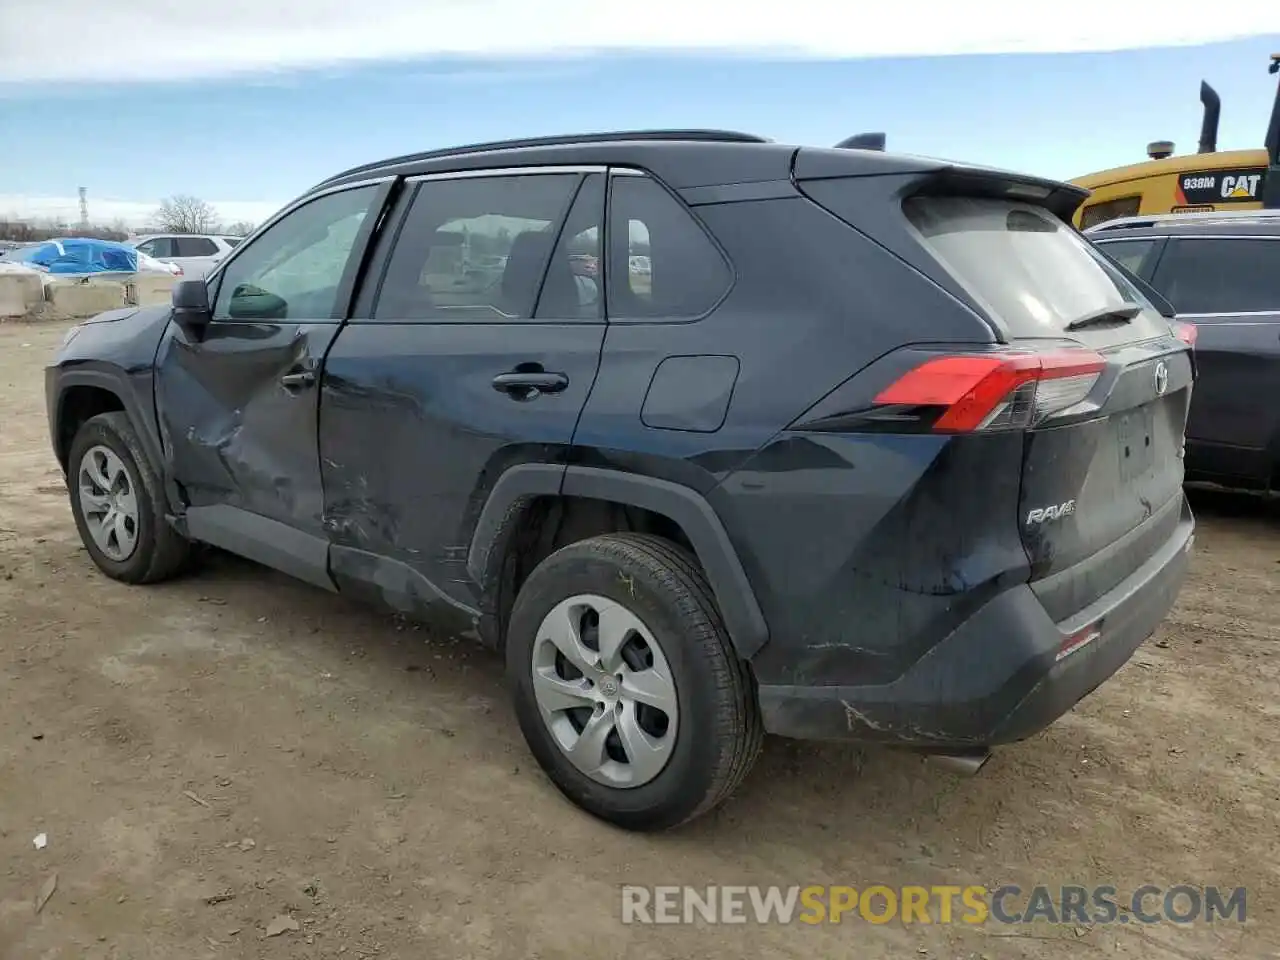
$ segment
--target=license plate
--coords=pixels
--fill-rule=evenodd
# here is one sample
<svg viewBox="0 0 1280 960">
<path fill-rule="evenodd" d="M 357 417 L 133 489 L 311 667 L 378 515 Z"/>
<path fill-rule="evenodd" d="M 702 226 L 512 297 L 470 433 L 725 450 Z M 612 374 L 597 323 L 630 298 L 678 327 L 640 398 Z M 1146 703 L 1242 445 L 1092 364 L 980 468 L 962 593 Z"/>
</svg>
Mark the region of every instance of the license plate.
<svg viewBox="0 0 1280 960">
<path fill-rule="evenodd" d="M 1154 410 L 1150 405 L 1121 415 L 1117 423 L 1117 443 L 1121 478 L 1127 481 L 1144 475 L 1151 467 L 1155 459 Z"/>
</svg>

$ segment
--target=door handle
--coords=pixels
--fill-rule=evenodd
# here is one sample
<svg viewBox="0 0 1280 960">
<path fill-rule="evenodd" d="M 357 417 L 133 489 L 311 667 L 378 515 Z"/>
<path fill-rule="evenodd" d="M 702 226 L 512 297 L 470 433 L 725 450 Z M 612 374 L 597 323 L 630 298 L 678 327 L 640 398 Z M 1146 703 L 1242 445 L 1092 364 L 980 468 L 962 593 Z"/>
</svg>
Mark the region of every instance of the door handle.
<svg viewBox="0 0 1280 960">
<path fill-rule="evenodd" d="M 515 371 L 497 375 L 492 382 L 494 389 L 507 394 L 514 399 L 527 400 L 544 393 L 558 393 L 566 389 L 569 383 L 568 377 L 564 373 L 542 371 Z"/>
<path fill-rule="evenodd" d="M 316 376 L 314 371 L 306 370 L 284 374 L 280 378 L 280 383 L 284 386 L 286 390 L 298 390 L 313 386 L 316 381 Z"/>
</svg>

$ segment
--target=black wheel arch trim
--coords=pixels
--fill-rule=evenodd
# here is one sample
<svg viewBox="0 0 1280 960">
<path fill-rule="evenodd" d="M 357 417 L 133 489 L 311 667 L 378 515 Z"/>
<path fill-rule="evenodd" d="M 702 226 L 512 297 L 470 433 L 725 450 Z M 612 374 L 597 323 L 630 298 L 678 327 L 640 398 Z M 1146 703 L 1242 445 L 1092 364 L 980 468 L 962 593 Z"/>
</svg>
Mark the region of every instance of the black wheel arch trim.
<svg viewBox="0 0 1280 960">
<path fill-rule="evenodd" d="M 705 498 L 688 487 L 657 478 L 594 467 L 526 464 L 509 468 L 494 485 L 477 522 L 469 550 L 467 565 L 469 574 L 482 589 L 491 576 L 493 552 L 499 543 L 506 518 L 520 500 L 557 494 L 625 504 L 663 515 L 678 524 L 688 537 L 708 579 L 738 655 L 745 659 L 751 659 L 768 641 L 768 627 L 745 570 L 720 519 Z"/>
<path fill-rule="evenodd" d="M 57 404 L 54 414 L 54 425 L 60 425 L 67 393 L 72 387 L 85 386 L 102 389 L 117 397 L 136 429 L 153 468 L 162 473 L 163 461 L 158 434 L 155 427 L 154 417 L 148 419 L 142 410 L 125 374 L 99 368 L 80 368 L 60 371 L 57 383 Z"/>
<path fill-rule="evenodd" d="M 135 428 L 144 451 L 161 482 L 171 510 L 179 500 L 169 478 L 154 412 L 149 415 L 132 388 L 127 374 L 99 367 L 80 367 L 59 370 L 56 383 L 56 406 L 51 412 L 51 426 L 54 432 L 53 441 L 58 444 L 60 427 L 66 395 L 71 388 L 79 386 L 95 387 L 110 393 L 119 399 L 126 414 Z M 64 469 L 70 470 L 70 465 L 63 463 Z M 55 453 L 61 454 L 61 450 L 55 449 Z"/>
</svg>

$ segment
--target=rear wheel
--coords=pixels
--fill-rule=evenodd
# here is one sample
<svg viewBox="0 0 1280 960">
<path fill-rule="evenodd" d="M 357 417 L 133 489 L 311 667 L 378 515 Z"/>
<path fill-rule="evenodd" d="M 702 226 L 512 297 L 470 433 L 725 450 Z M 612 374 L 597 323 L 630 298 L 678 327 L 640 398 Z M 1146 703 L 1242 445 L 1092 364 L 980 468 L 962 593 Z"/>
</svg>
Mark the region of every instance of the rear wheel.
<svg viewBox="0 0 1280 960">
<path fill-rule="evenodd" d="M 97 566 L 111 578 L 131 583 L 146 583 L 166 579 L 182 571 L 191 557 L 191 544 L 166 522 L 162 484 L 146 457 L 138 437 L 126 414 L 112 411 L 92 417 L 79 428 L 71 444 L 68 459 L 68 486 L 74 519 L 84 545 Z"/>
<path fill-rule="evenodd" d="M 567 546 L 550 556 L 531 573 L 515 602 L 507 635 L 506 660 L 521 729 L 538 763 L 562 792 L 589 813 L 628 829 L 651 830 L 672 827 L 708 811 L 726 799 L 746 775 L 761 747 L 762 729 L 749 676 L 733 650 L 704 576 L 690 554 L 668 541 L 648 535 L 618 534 L 597 537 Z"/>
</svg>

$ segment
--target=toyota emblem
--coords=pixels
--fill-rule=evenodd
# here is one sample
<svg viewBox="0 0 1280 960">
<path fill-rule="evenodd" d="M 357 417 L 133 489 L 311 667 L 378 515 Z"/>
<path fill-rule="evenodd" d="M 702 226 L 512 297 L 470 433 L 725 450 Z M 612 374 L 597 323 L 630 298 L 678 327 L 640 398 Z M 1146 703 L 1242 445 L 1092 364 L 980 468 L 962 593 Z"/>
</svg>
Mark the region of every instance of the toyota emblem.
<svg viewBox="0 0 1280 960">
<path fill-rule="evenodd" d="M 1167 364 L 1163 361 L 1159 361 L 1155 367 L 1154 372 L 1154 383 L 1157 396 L 1163 396 L 1167 390 L 1169 374 Z"/>
</svg>

